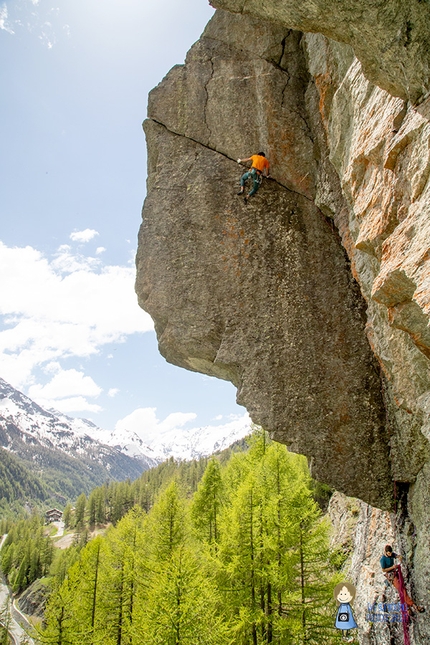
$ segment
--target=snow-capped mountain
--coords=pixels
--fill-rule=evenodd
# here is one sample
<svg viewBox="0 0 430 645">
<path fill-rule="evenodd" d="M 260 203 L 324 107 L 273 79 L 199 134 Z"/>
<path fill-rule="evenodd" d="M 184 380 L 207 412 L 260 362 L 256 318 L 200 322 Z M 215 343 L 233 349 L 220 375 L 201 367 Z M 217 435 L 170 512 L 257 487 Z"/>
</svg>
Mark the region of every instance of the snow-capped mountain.
<svg viewBox="0 0 430 645">
<path fill-rule="evenodd" d="M 115 479 L 136 478 L 146 469 L 156 465 L 158 461 L 141 455 L 136 459 L 116 448 L 100 441 L 96 435 L 104 433 L 90 422 L 82 419 L 73 419 L 52 411 L 46 411 L 33 401 L 0 378 L 0 446 L 29 461 L 43 465 L 43 461 L 51 463 L 55 462 L 55 455 L 58 451 L 89 466 L 96 464 L 106 470 L 105 479 Z"/>
<path fill-rule="evenodd" d="M 79 456 L 95 460 L 112 471 L 112 461 L 125 460 L 122 466 L 143 471 L 171 457 L 184 460 L 202 457 L 224 449 L 250 433 L 251 420 L 247 414 L 223 424 L 186 429 L 181 426 L 168 428 L 155 433 L 143 427 L 136 428 L 128 427 L 126 420 L 113 432 L 103 430 L 87 419 L 73 418 L 54 410 L 46 410 L 0 378 L 0 445 L 14 452 L 19 451 L 18 445 L 39 445 L 52 450 L 59 450 L 73 457 Z M 112 472 L 112 476 L 119 479 L 125 478 Z M 132 477 L 132 473 L 124 475 Z"/>
<path fill-rule="evenodd" d="M 142 454 L 162 462 L 170 457 L 181 460 L 197 459 L 225 449 L 235 442 L 250 434 L 251 428 L 251 420 L 247 414 L 239 418 L 219 426 L 208 426 L 186 429 L 182 427 L 165 430 L 155 435 L 151 433 L 145 437 L 145 428 L 142 428 L 139 435 L 133 430 L 126 427 L 118 428 L 104 439 L 109 445 L 116 446 L 124 453 L 137 457 Z"/>
</svg>

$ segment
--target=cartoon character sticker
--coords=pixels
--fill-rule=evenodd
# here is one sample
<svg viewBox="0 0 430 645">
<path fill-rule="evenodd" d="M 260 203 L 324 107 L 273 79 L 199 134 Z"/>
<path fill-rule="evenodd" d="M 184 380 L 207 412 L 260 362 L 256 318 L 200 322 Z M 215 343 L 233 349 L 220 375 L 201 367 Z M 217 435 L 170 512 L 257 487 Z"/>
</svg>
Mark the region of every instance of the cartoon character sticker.
<svg viewBox="0 0 430 645">
<path fill-rule="evenodd" d="M 345 640 L 352 641 L 352 638 L 349 638 L 349 630 L 358 627 L 355 621 L 350 603 L 354 600 L 356 593 L 355 586 L 347 582 L 342 582 L 337 585 L 334 590 L 334 597 L 339 606 L 338 609 L 335 622 L 335 626 L 337 629 L 344 630 L 344 636 Z"/>
</svg>

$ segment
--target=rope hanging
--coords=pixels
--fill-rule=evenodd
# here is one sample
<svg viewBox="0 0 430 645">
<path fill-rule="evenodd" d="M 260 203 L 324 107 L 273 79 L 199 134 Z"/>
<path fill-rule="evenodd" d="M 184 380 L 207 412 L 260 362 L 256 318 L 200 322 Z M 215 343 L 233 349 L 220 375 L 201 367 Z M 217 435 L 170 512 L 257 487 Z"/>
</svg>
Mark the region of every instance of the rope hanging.
<svg viewBox="0 0 430 645">
<path fill-rule="evenodd" d="M 404 645 L 410 645 L 409 628 L 408 630 L 409 619 L 409 615 L 406 603 L 405 596 L 405 585 L 400 563 L 397 568 L 398 577 L 399 581 L 399 594 L 401 606 L 402 615 L 402 619 L 404 639 Z"/>
</svg>

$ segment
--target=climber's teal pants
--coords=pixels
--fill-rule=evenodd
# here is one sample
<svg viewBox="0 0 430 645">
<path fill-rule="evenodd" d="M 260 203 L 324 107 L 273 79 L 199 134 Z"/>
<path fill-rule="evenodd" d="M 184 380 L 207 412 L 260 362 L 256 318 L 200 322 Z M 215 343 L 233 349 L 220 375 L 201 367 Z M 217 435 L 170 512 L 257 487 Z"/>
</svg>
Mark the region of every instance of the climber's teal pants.
<svg viewBox="0 0 430 645">
<path fill-rule="evenodd" d="M 240 180 L 240 184 L 243 188 L 248 179 L 253 178 L 253 185 L 252 189 L 249 194 L 249 196 L 253 196 L 258 190 L 260 186 L 262 179 L 261 175 L 256 171 L 253 167 L 251 170 L 243 174 Z"/>
</svg>

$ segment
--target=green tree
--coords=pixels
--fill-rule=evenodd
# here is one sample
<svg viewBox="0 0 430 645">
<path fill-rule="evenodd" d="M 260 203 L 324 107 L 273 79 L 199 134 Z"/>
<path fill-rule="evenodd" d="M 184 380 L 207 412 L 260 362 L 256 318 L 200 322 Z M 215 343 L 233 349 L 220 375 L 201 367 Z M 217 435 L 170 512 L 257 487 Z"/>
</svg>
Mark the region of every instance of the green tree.
<svg viewBox="0 0 430 645">
<path fill-rule="evenodd" d="M 70 587 L 68 581 L 64 581 L 60 588 L 56 592 L 51 595 L 44 614 L 44 627 L 37 626 L 36 631 L 37 641 L 45 645 L 78 645 L 80 642 L 81 629 L 77 627 L 75 597 L 73 591 Z"/>
<path fill-rule="evenodd" d="M 293 629 L 297 642 L 306 645 L 318 645 L 322 643 L 334 644 L 341 641 L 340 633 L 333 629 L 333 618 L 336 612 L 336 604 L 332 596 L 334 587 L 340 580 L 340 576 L 333 571 L 330 562 L 330 551 L 328 545 L 328 538 L 329 526 L 327 521 L 322 519 L 319 510 L 314 502 L 309 502 L 306 509 L 303 505 L 300 512 L 302 516 L 298 525 L 293 557 L 294 561 L 292 578 L 295 583 L 286 601 L 290 611 L 290 620 L 294 625 Z"/>
<path fill-rule="evenodd" d="M 303 458 L 288 453 L 284 446 L 269 441 L 263 434 L 259 433 L 255 437 L 249 453 L 235 458 L 227 468 L 228 499 L 222 514 L 222 538 L 220 546 L 220 585 L 230 590 L 226 609 L 234 623 L 234 642 L 256 645 L 276 642 L 285 645 L 310 642 L 312 628 L 322 643 L 335 642 L 332 615 L 328 622 L 332 577 L 328 565 L 328 541 L 326 528 L 322 528 L 320 513 L 311 496 L 310 478 Z M 304 549 L 313 534 L 315 541 Z M 328 627 L 325 631 L 320 628 L 323 623 Z"/>
<path fill-rule="evenodd" d="M 139 579 L 138 568 L 138 555 L 144 548 L 144 529 L 145 517 L 143 511 L 136 506 L 123 518 L 119 522 L 116 527 L 111 529 L 106 536 L 103 562 L 101 572 L 101 582 L 103 590 L 103 594 L 100 600 L 100 613 L 105 616 L 104 623 L 104 641 L 116 645 L 125 645 L 133 642 L 135 610 Z"/>
<path fill-rule="evenodd" d="M 191 526 L 187 505 L 176 482 L 172 482 L 160 496 L 150 513 L 146 527 L 145 548 L 141 554 L 139 567 L 141 574 L 138 619 L 135 623 L 135 642 L 151 645 L 220 645 L 226 643 L 227 626 L 220 614 L 220 601 L 213 574 L 207 565 L 201 547 L 192 539 Z"/>
<path fill-rule="evenodd" d="M 77 499 L 75 507 L 75 518 L 74 522 L 75 528 L 79 531 L 83 529 L 84 525 L 85 517 L 85 513 L 87 501 L 86 495 L 82 492 Z"/>
<path fill-rule="evenodd" d="M 210 544 L 217 544 L 219 540 L 219 519 L 220 509 L 222 502 L 222 482 L 220 465 L 217 460 L 213 459 L 209 461 L 196 493 L 194 496 L 191 510 L 193 522 L 202 539 Z"/>
<path fill-rule="evenodd" d="M 151 591 L 145 613 L 142 620 L 144 637 L 142 641 L 149 645 L 225 645 L 228 641 L 228 626 L 220 614 L 220 604 L 219 595 L 211 579 L 202 568 L 202 564 L 193 549 L 184 545 L 177 545 L 164 565 L 152 579 Z"/>
<path fill-rule="evenodd" d="M 63 516 L 63 520 L 65 527 L 66 528 L 70 528 L 72 519 L 72 507 L 70 503 L 67 503 L 64 509 Z"/>
</svg>

